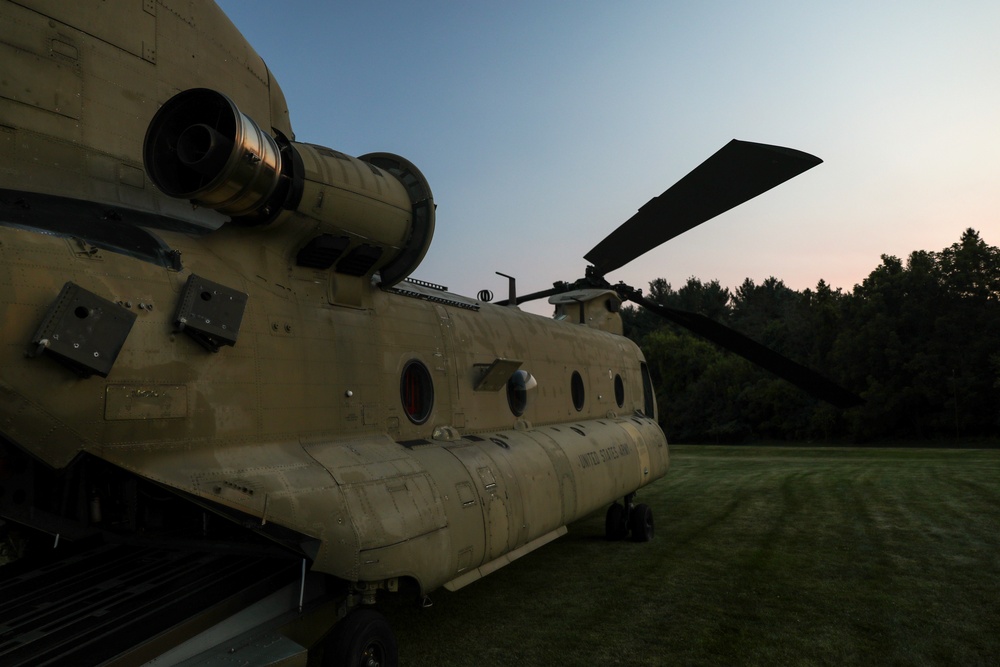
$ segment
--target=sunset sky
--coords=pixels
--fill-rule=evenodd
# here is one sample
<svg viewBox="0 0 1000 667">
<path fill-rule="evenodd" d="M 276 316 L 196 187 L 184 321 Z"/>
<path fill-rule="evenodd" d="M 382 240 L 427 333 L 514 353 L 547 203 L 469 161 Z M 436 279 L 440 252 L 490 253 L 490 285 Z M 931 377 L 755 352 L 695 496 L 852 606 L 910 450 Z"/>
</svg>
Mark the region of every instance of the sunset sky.
<svg viewBox="0 0 1000 667">
<path fill-rule="evenodd" d="M 395 152 L 413 161 L 427 177 L 438 203 L 435 242 L 414 276 L 471 296 L 484 287 L 505 295 L 507 282 L 494 271 L 515 275 L 522 294 L 583 276 L 586 252 L 649 199 L 660 193 L 733 138 L 792 147 L 821 157 L 825 164 L 663 245 L 607 277 L 642 287 L 659 276 L 679 288 L 691 275 L 733 288 L 749 277 L 758 282 L 772 275 L 799 290 L 823 280 L 848 292 L 877 266 L 883 253 L 904 257 L 914 250 L 941 250 L 973 226 L 991 246 L 1000 243 L 1000 3 L 983 1 L 925 2 L 663 2 L 360 2 L 224 0 L 219 4 L 265 60 L 286 94 L 296 138 L 357 155 L 374 151 Z"/>
</svg>

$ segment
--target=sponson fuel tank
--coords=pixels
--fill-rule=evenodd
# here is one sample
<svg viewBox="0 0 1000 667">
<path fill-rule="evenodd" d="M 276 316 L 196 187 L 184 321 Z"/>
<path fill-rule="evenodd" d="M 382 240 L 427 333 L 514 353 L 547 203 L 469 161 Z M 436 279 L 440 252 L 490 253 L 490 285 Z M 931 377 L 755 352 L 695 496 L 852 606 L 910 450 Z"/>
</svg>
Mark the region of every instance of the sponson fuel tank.
<svg viewBox="0 0 1000 667">
<path fill-rule="evenodd" d="M 369 276 L 378 271 L 383 286 L 392 286 L 408 276 L 421 261 L 430 244 L 434 229 L 434 203 L 427 180 L 409 160 L 390 153 L 373 153 L 355 158 L 325 147 L 291 141 L 278 131 L 272 137 L 241 111 L 231 99 L 217 91 L 201 88 L 180 92 L 164 104 L 151 121 L 144 141 L 143 158 L 151 179 L 165 193 L 220 212 L 242 225 L 292 224 L 301 237 L 295 261 L 300 265 L 356 276 Z"/>
</svg>

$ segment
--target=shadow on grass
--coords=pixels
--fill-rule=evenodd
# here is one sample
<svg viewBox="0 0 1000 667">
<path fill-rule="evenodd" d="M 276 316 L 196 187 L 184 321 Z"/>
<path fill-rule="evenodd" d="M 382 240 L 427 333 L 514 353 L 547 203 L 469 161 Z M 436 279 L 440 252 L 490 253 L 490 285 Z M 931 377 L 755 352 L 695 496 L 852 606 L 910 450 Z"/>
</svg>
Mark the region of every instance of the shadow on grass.
<svg viewBox="0 0 1000 667">
<path fill-rule="evenodd" d="M 690 664 L 995 664 L 1000 661 L 1000 503 L 1000 451 L 674 446 L 673 467 L 665 478 L 641 490 L 638 501 L 650 504 L 656 514 L 656 538 L 649 544 L 605 541 L 603 510 L 570 526 L 570 534 L 456 593 L 436 592 L 434 608 L 420 610 L 387 597 L 385 610 L 396 631 L 403 665 L 627 664 L 632 665 Z"/>
</svg>

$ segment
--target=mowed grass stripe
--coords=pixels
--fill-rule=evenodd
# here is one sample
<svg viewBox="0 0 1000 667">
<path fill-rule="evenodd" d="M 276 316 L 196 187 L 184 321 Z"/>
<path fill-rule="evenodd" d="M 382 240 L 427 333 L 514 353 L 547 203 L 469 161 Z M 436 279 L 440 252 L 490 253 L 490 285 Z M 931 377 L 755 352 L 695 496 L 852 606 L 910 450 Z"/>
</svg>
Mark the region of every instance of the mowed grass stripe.
<svg viewBox="0 0 1000 667">
<path fill-rule="evenodd" d="M 397 633 L 403 665 L 794 664 L 1000 664 L 1000 451 L 992 450 L 673 446 L 673 465 L 666 478 L 642 490 L 637 500 L 653 506 L 657 536 L 651 544 L 609 543 L 603 540 L 603 512 L 573 524 L 567 536 L 457 593 L 438 592 L 433 609 L 417 610 L 386 598 L 386 612 Z"/>
</svg>

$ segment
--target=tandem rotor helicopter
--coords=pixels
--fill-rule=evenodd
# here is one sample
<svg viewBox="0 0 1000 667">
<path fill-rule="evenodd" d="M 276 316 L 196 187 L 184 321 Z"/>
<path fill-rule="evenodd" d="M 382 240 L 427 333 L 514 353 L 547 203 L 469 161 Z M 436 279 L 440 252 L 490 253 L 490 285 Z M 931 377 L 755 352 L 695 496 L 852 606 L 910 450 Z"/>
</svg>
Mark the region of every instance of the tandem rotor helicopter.
<svg viewBox="0 0 1000 667">
<path fill-rule="evenodd" d="M 398 155 L 377 152 L 357 157 L 296 140 L 282 91 L 266 66 L 214 2 L 17 0 L 0 5 L 0 517 L 72 543 L 92 536 L 237 555 L 269 547 L 303 561 L 303 585 L 322 590 L 293 610 L 284 664 L 396 665 L 396 639 L 373 603 L 382 595 L 459 589 L 566 533 L 568 523 L 606 507 L 606 537 L 648 542 L 655 532 L 651 508 L 635 501 L 638 490 L 666 473 L 669 459 L 646 363 L 639 348 L 623 336 L 619 306 L 630 300 L 733 350 L 832 403 L 849 405 L 854 397 L 806 369 L 703 317 L 662 307 L 603 276 L 671 238 L 821 163 L 800 151 L 733 140 L 590 250 L 584 278 L 494 304 L 409 278 L 433 240 L 436 210 L 430 186 L 417 167 Z M 556 309 L 552 319 L 520 311 L 517 304 L 547 296 Z"/>
</svg>

